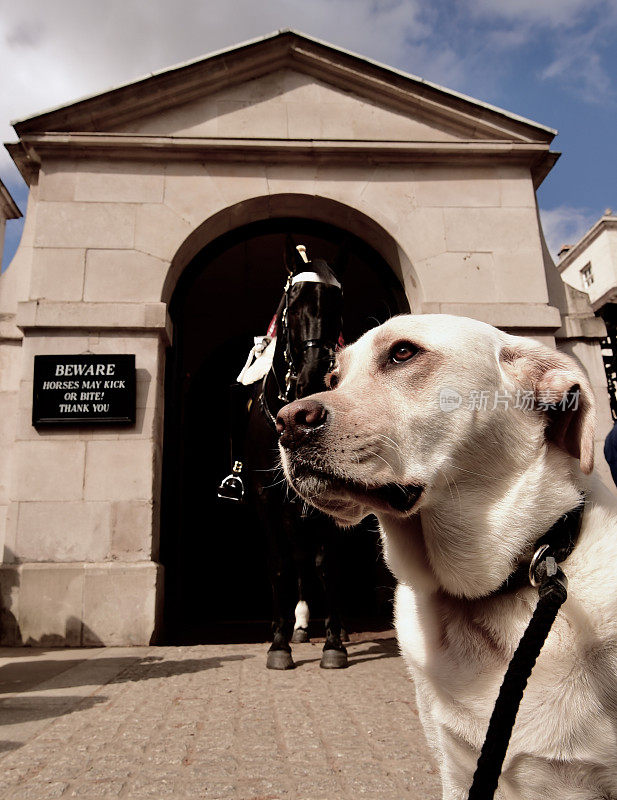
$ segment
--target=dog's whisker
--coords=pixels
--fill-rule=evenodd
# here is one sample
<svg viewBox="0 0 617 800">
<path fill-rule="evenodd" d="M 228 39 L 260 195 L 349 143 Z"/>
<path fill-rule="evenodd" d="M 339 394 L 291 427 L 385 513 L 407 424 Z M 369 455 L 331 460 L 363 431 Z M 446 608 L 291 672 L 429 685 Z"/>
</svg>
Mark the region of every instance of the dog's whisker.
<svg viewBox="0 0 617 800">
<path fill-rule="evenodd" d="M 486 473 L 477 472 L 472 470 L 466 469 L 456 465 L 450 464 L 449 466 L 454 469 L 474 475 L 480 477 L 489 479 L 494 477 L 494 473 L 493 475 Z"/>
<path fill-rule="evenodd" d="M 277 486 L 283 485 L 287 483 L 287 479 L 284 477 L 272 483 L 264 485 L 263 488 L 265 489 L 274 488 Z"/>
<path fill-rule="evenodd" d="M 381 460 L 390 469 L 392 469 L 392 465 L 382 456 L 378 453 L 373 451 L 369 451 L 369 456 L 377 458 Z"/>
<path fill-rule="evenodd" d="M 451 482 L 447 475 L 444 475 L 449 489 L 452 501 L 454 497 L 452 493 L 452 488 L 451 484 L 453 484 L 455 489 L 456 489 L 458 502 L 459 524 L 462 520 L 463 515 L 462 508 L 462 504 L 460 492 L 457 484 L 453 477 Z"/>
<path fill-rule="evenodd" d="M 394 450 L 395 453 L 403 459 L 403 453 L 400 445 L 396 442 L 390 437 L 384 434 L 379 433 L 373 434 L 387 446 Z"/>
</svg>

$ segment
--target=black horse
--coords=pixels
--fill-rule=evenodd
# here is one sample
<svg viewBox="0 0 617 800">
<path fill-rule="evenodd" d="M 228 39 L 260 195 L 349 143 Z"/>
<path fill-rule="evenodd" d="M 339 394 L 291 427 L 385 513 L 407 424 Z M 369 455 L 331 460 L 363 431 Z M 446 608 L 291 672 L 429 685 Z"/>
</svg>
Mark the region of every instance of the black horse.
<svg viewBox="0 0 617 800">
<path fill-rule="evenodd" d="M 276 317 L 276 342 L 272 365 L 262 382 L 254 389 L 249 416 L 246 449 L 246 476 L 248 500 L 254 505 L 268 539 L 270 576 L 273 594 L 273 641 L 267 655 L 267 668 L 288 669 L 294 666 L 289 645 L 294 607 L 299 608 L 300 616 L 292 641 L 308 641 L 308 608 L 306 602 L 306 588 L 316 567 L 325 595 L 326 639 L 320 664 L 322 668 L 339 668 L 347 666 L 347 652 L 341 640 L 341 622 L 338 607 L 338 572 L 335 551 L 336 528 L 330 519 L 308 507 L 287 485 L 281 473 L 275 425 L 276 414 L 288 402 L 324 389 L 324 377 L 331 367 L 342 328 L 342 291 L 339 279 L 342 257 L 334 270 L 321 258 L 308 262 L 288 240 L 285 262 L 289 275 Z"/>
</svg>

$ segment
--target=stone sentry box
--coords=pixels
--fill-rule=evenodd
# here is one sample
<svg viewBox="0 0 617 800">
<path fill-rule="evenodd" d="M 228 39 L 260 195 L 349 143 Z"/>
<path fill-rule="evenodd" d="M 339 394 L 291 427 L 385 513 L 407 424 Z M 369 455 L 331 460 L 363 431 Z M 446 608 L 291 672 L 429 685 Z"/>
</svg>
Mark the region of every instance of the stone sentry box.
<svg viewBox="0 0 617 800">
<path fill-rule="evenodd" d="M 135 422 L 135 354 L 102 356 L 74 354 L 65 356 L 39 355 L 34 357 L 32 425 L 51 425 L 121 423 L 131 424 Z"/>
<path fill-rule="evenodd" d="M 142 645 L 157 639 L 163 599 L 159 539 L 165 362 L 172 332 L 167 310 L 180 276 L 195 257 L 219 237 L 254 222 L 293 217 L 331 223 L 361 238 L 381 255 L 404 290 L 413 312 L 462 314 L 560 346 L 578 356 L 588 369 L 599 405 L 598 456 L 611 420 L 598 341 L 605 333 L 582 294 L 564 287 L 543 242 L 535 193 L 557 159 L 550 149 L 555 130 L 287 30 L 15 123 L 18 140 L 7 147 L 30 188 L 24 233 L 14 260 L 0 279 L 0 625 L 3 644 Z M 32 425 L 33 372 L 35 356 L 135 354 L 135 424 Z"/>
</svg>

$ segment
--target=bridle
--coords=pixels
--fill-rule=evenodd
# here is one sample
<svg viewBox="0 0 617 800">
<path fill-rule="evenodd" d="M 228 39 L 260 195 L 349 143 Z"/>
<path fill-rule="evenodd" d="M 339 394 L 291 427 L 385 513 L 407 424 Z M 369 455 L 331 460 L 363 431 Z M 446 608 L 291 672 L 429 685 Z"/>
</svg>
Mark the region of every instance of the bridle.
<svg viewBox="0 0 617 800">
<path fill-rule="evenodd" d="M 332 275 L 324 276 L 312 271 L 304 271 L 295 275 L 290 275 L 285 286 L 284 295 L 284 305 L 281 317 L 281 333 L 285 342 L 284 356 L 287 367 L 285 379 L 285 388 L 284 395 L 279 391 L 279 401 L 290 402 L 292 398 L 292 386 L 295 394 L 295 387 L 300 369 L 295 362 L 288 322 L 289 301 L 291 288 L 298 283 L 316 283 L 333 286 L 342 292 L 341 283 Z M 329 368 L 333 367 L 337 342 L 321 337 L 319 338 L 300 340 L 300 349 L 303 354 L 313 347 L 326 352 L 329 358 Z"/>
<path fill-rule="evenodd" d="M 283 306 L 280 318 L 280 329 L 277 334 L 285 344 L 283 351 L 286 369 L 283 387 L 273 364 L 263 381 L 261 396 L 261 404 L 265 414 L 272 424 L 275 424 L 275 417 L 267 406 L 266 395 L 266 384 L 271 374 L 276 384 L 278 400 L 286 405 L 295 398 L 297 380 L 301 367 L 296 363 L 289 326 L 289 315 L 290 295 L 292 287 L 299 283 L 318 283 L 335 287 L 342 293 L 341 283 L 332 275 L 321 275 L 314 271 L 305 270 L 294 275 L 290 273 L 284 288 Z M 328 356 L 328 371 L 333 368 L 337 349 L 342 344 L 342 336 L 340 333 L 336 341 L 323 337 L 300 340 L 296 348 L 303 354 L 314 347 Z"/>
</svg>

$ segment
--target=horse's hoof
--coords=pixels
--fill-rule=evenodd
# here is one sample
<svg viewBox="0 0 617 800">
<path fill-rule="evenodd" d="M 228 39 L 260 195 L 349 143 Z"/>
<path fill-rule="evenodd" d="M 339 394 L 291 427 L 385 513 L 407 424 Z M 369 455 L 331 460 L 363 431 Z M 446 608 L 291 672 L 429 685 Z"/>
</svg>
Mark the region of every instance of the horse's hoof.
<svg viewBox="0 0 617 800">
<path fill-rule="evenodd" d="M 281 670 L 293 669 L 295 665 L 290 652 L 286 650 L 272 650 L 267 652 L 267 659 L 266 666 L 268 669 Z"/>
<path fill-rule="evenodd" d="M 341 641 L 344 642 L 349 642 L 350 638 L 348 633 L 345 628 L 341 628 L 340 637 Z"/>
<path fill-rule="evenodd" d="M 307 628 L 299 627 L 294 629 L 293 634 L 291 638 L 291 643 L 305 643 L 310 642 L 310 638 Z"/>
<path fill-rule="evenodd" d="M 340 669 L 348 666 L 348 658 L 346 650 L 330 649 L 323 651 L 320 663 L 320 667 L 324 669 Z"/>
</svg>

